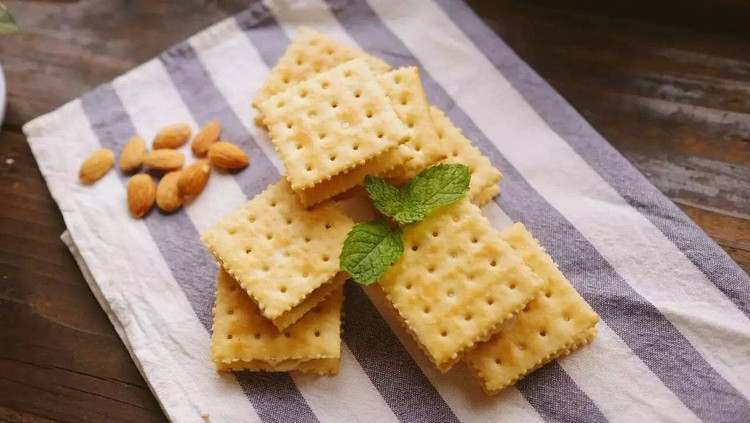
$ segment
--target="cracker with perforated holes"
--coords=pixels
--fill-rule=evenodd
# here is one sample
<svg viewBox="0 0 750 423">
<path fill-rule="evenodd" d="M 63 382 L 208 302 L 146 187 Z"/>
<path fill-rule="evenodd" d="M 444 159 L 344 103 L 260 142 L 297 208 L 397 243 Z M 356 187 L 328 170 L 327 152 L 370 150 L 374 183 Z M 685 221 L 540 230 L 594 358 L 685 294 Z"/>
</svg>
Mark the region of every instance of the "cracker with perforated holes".
<svg viewBox="0 0 750 423">
<path fill-rule="evenodd" d="M 596 325 L 575 337 L 573 341 L 566 345 L 564 349 L 560 350 L 554 357 L 555 360 L 563 358 L 581 348 L 590 342 L 595 338 L 598 333 L 598 329 Z"/>
<path fill-rule="evenodd" d="M 381 155 L 367 161 L 363 164 L 352 169 L 347 172 L 336 175 L 330 179 L 319 183 L 307 189 L 296 191 L 299 196 L 302 203 L 307 207 L 318 204 L 345 192 L 363 183 L 365 176 L 370 175 L 378 176 L 394 168 L 403 162 L 403 153 L 397 149 L 393 149 Z"/>
<path fill-rule="evenodd" d="M 259 105 L 271 139 L 285 167 L 286 176 L 294 190 L 303 190 L 351 169 L 378 155 L 382 154 L 409 140 L 411 131 L 398 117 L 388 98 L 364 59 L 355 59 L 322 73 L 273 96 Z"/>
<path fill-rule="evenodd" d="M 341 319 L 343 299 L 343 287 L 339 285 L 333 293 L 313 310 L 306 314 L 293 326 L 281 332 L 261 314 L 259 308 L 226 271 L 220 269 L 217 279 L 216 297 L 212 335 L 211 357 L 219 370 L 250 370 L 283 371 L 295 370 L 319 373 L 335 373 L 338 368 L 337 362 L 340 358 L 341 340 Z"/>
<path fill-rule="evenodd" d="M 501 172 L 492 165 L 489 159 L 485 156 L 475 147 L 470 142 L 442 111 L 433 106 L 430 109 L 433 121 L 443 148 L 448 156 L 442 163 L 458 163 L 467 165 L 471 173 L 471 182 L 468 197 L 476 204 L 480 206 L 485 204 L 500 192 L 498 184 L 502 178 Z"/>
<path fill-rule="evenodd" d="M 499 329 L 502 322 L 510 318 L 530 301 L 542 287 L 542 282 L 523 262 L 521 258 L 481 214 L 477 206 L 465 199 L 432 213 L 426 220 L 404 230 L 404 254 L 382 277 L 379 284 L 409 330 L 429 357 L 441 371 L 446 371 L 468 350 L 476 343 L 485 340 Z"/>
<path fill-rule="evenodd" d="M 345 44 L 331 37 L 302 26 L 272 70 L 253 100 L 253 106 L 258 107 L 263 101 L 293 85 L 306 80 L 319 73 L 330 69 L 353 59 L 364 58 L 375 73 L 389 72 L 390 66 L 383 61 Z"/>
<path fill-rule="evenodd" d="M 378 76 L 377 80 L 384 89 L 398 116 L 411 130 L 411 136 L 409 140 L 395 149 L 375 157 L 345 173 L 337 175 L 312 187 L 297 192 L 305 206 L 311 206 L 322 202 L 361 184 L 366 175 L 394 177 L 393 175 L 410 178 L 424 168 L 441 160 L 446 157 L 440 143 L 430 115 L 429 106 L 425 97 L 417 67 L 405 67 Z"/>
<path fill-rule="evenodd" d="M 525 307 L 516 317 L 491 338 L 466 354 L 466 362 L 481 381 L 486 392 L 495 393 L 512 384 L 533 370 L 556 358 L 564 356 L 585 344 L 596 335 L 597 315 L 559 270 L 556 264 L 521 223 L 516 223 L 503 231 L 502 236 L 523 258 L 524 262 L 546 282 L 540 294 Z"/>
<path fill-rule="evenodd" d="M 333 293 L 337 288 L 341 287 L 349 276 L 346 272 L 340 272 L 329 281 L 323 284 L 307 295 L 303 301 L 278 317 L 274 318 L 272 322 L 281 332 L 296 322 L 308 312 L 315 307 Z"/>
<path fill-rule="evenodd" d="M 286 321 L 283 315 L 298 306 L 305 306 L 304 300 L 320 287 L 335 278 L 339 271 L 339 256 L 345 237 L 353 225 L 352 220 L 341 212 L 334 204 L 328 203 L 309 210 L 302 205 L 297 195 L 291 189 L 287 181 L 282 179 L 223 219 L 203 234 L 202 239 L 211 253 L 257 303 L 266 318 L 276 321 Z"/>
<path fill-rule="evenodd" d="M 494 185 L 488 186 L 482 189 L 477 192 L 471 197 L 471 201 L 478 206 L 482 206 L 486 204 L 490 201 L 496 196 L 500 194 L 500 187 L 496 184 Z"/>
<path fill-rule="evenodd" d="M 377 77 L 378 81 L 384 89 L 399 117 L 412 131 L 411 139 L 396 149 L 404 155 L 404 163 L 387 174 L 388 178 L 407 180 L 412 178 L 420 171 L 446 158 L 446 153 L 439 138 L 430 113 L 430 107 L 425 96 L 418 69 L 414 67 L 403 67 Z"/>
</svg>

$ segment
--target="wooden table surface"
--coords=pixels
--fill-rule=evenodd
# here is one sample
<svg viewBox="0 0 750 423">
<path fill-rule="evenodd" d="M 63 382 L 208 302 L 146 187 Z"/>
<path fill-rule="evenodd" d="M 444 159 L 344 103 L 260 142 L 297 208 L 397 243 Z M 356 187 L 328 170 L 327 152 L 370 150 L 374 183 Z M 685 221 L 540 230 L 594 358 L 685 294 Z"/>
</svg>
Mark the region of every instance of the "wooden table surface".
<svg viewBox="0 0 750 423">
<path fill-rule="evenodd" d="M 9 104 L 0 139 L 0 407 L 0 421 L 22 422 L 165 421 L 162 411 L 130 359 L 128 353 L 86 285 L 75 262 L 59 238 L 65 227 L 58 209 L 51 198 L 20 128 L 26 121 L 51 110 L 147 60 L 173 44 L 246 6 L 246 1 L 148 0 L 129 2 L 114 0 L 43 1 L 5 1 L 24 29 L 20 36 L 0 38 L 0 61 L 7 75 Z M 709 2 L 683 1 L 680 8 L 655 6 L 653 2 L 608 2 L 562 7 L 557 0 L 527 2 L 469 1 L 473 8 L 526 60 L 660 189 L 673 200 L 746 270 L 750 270 L 750 59 L 750 4 L 729 0 Z"/>
</svg>

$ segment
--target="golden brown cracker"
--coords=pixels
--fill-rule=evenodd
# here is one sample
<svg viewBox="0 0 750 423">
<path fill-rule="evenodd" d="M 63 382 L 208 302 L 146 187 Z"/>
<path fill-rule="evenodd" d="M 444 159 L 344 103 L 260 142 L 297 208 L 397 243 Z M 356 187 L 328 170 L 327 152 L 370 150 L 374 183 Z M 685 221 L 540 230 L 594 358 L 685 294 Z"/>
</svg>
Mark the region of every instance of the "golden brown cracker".
<svg viewBox="0 0 750 423">
<path fill-rule="evenodd" d="M 255 303 L 226 271 L 220 269 L 217 279 L 217 284 L 211 352 L 212 359 L 220 369 L 235 370 L 242 367 L 251 370 L 287 369 L 291 364 L 299 365 L 312 360 L 338 360 L 340 356 L 341 341 L 340 337 L 343 296 L 343 287 L 339 286 L 333 293 L 313 310 L 301 317 L 295 324 L 284 331 L 280 331 L 267 319 L 263 316 Z"/>
<path fill-rule="evenodd" d="M 273 96 L 259 105 L 271 139 L 285 167 L 286 176 L 295 191 L 303 190 L 351 169 L 406 142 L 410 136 L 410 130 L 397 116 L 384 91 L 363 59 L 355 59 L 329 70 Z"/>
<path fill-rule="evenodd" d="M 390 66 L 381 60 L 349 46 L 331 37 L 302 26 L 278 62 L 271 70 L 267 78 L 253 100 L 253 106 L 257 107 L 261 103 L 276 94 L 321 72 L 326 71 L 355 58 L 364 58 L 375 73 L 386 72 L 390 70 Z"/>
<path fill-rule="evenodd" d="M 330 203 L 311 209 L 305 208 L 286 180 L 281 180 L 223 219 L 202 235 L 203 242 L 222 265 L 257 303 L 265 317 L 272 320 L 276 319 L 299 304 L 316 289 L 331 280 L 339 271 L 339 255 L 345 238 L 354 223 L 334 205 Z"/>
<path fill-rule="evenodd" d="M 467 165 L 471 173 L 471 183 L 468 195 L 474 204 L 482 205 L 486 203 L 499 192 L 499 188 L 493 189 L 502 179 L 502 173 L 492 165 L 489 159 L 485 156 L 475 147 L 470 142 L 442 111 L 433 106 L 430 109 L 432 118 L 443 147 L 448 157 L 442 162 L 451 164 L 458 163 Z"/>
<path fill-rule="evenodd" d="M 418 69 L 414 67 L 403 67 L 377 77 L 378 81 L 385 90 L 395 109 L 398 116 L 412 130 L 411 139 L 396 149 L 403 154 L 404 163 L 387 174 L 388 178 L 406 180 L 411 179 L 420 171 L 446 158 L 446 153 L 439 138 L 430 113 L 430 107 L 425 96 Z"/>
<path fill-rule="evenodd" d="M 418 69 L 414 67 L 405 67 L 378 76 L 377 80 L 384 89 L 399 118 L 410 128 L 411 135 L 409 140 L 394 149 L 373 158 L 345 173 L 339 174 L 310 188 L 298 191 L 303 204 L 310 206 L 320 203 L 361 184 L 365 176 L 370 175 L 390 178 L 409 179 L 425 168 L 441 160 L 446 157 L 431 118 L 428 104 L 420 81 Z"/>
<path fill-rule="evenodd" d="M 271 321 L 276 326 L 278 330 L 282 331 L 292 325 L 308 312 L 322 302 L 338 288 L 342 286 L 348 277 L 348 273 L 340 272 L 329 281 L 323 284 L 307 295 L 303 301 Z"/>
<path fill-rule="evenodd" d="M 381 155 L 369 160 L 363 164 L 348 171 L 334 176 L 330 179 L 319 183 L 312 187 L 298 191 L 297 192 L 302 203 L 307 207 L 313 206 L 346 192 L 357 186 L 362 185 L 365 176 L 370 175 L 380 175 L 392 169 L 397 166 L 402 155 L 396 148 Z"/>
<path fill-rule="evenodd" d="M 518 315 L 491 338 L 466 354 L 466 362 L 480 379 L 486 392 L 496 392 L 514 383 L 528 373 L 557 357 L 566 355 L 587 342 L 596 334 L 595 326 L 598 321 L 598 316 L 567 280 L 550 257 L 521 223 L 517 223 L 503 230 L 502 236 L 523 259 L 528 266 L 546 282 L 540 294 L 525 307 Z"/>
<path fill-rule="evenodd" d="M 480 209 L 466 199 L 432 213 L 425 221 L 406 228 L 404 232 L 404 254 L 380 280 L 380 286 L 420 345 L 441 371 L 447 371 L 462 353 L 472 348 L 475 343 L 486 339 L 499 328 L 500 324 L 522 308 L 537 294 L 543 282 L 525 265 L 520 257 L 481 214 Z"/>
</svg>

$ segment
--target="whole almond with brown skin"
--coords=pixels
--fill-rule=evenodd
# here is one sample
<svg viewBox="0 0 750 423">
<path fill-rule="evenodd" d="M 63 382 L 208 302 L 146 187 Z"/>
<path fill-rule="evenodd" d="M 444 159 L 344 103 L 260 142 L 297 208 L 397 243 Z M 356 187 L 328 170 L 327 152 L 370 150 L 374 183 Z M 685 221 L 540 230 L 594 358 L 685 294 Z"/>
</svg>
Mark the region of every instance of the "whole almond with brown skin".
<svg viewBox="0 0 750 423">
<path fill-rule="evenodd" d="M 120 156 L 119 164 L 122 171 L 128 173 L 134 171 L 140 167 L 142 163 L 143 156 L 146 152 L 146 144 L 144 139 L 140 135 L 136 135 L 131 137 L 122 150 Z"/>
<path fill-rule="evenodd" d="M 183 154 L 179 151 L 168 149 L 150 151 L 143 155 L 142 162 L 144 166 L 157 170 L 164 171 L 172 171 L 180 169 L 184 164 L 185 158 Z"/>
<path fill-rule="evenodd" d="M 156 191 L 156 205 L 162 210 L 166 212 L 171 212 L 178 209 L 182 204 L 182 202 L 178 186 L 178 181 L 182 171 L 174 171 L 168 173 L 162 177 L 158 184 Z"/>
<path fill-rule="evenodd" d="M 178 123 L 176 124 L 168 125 L 160 130 L 156 135 L 153 141 L 153 149 L 172 149 L 180 147 L 188 141 L 192 130 L 189 125 L 182 123 Z"/>
<path fill-rule="evenodd" d="M 249 159 L 245 152 L 237 146 L 231 143 L 223 141 L 220 141 L 213 144 L 209 149 L 208 156 L 212 163 L 217 166 L 229 169 L 243 168 L 249 164 Z"/>
<path fill-rule="evenodd" d="M 115 160 L 114 153 L 108 149 L 102 148 L 94 152 L 83 161 L 79 170 L 79 178 L 83 184 L 90 184 L 98 180 L 102 177 L 114 166 Z"/>
<path fill-rule="evenodd" d="M 210 146 L 214 143 L 218 141 L 221 129 L 221 123 L 218 119 L 214 119 L 205 125 L 196 135 L 192 142 L 191 147 L 193 153 L 197 156 L 205 156 L 207 153 Z"/>
<path fill-rule="evenodd" d="M 150 175 L 144 174 L 137 174 L 130 179 L 127 186 L 127 201 L 129 210 L 132 216 L 136 218 L 140 218 L 147 214 L 154 204 L 156 193 L 156 186 Z"/>
<path fill-rule="evenodd" d="M 211 165 L 207 160 L 199 160 L 186 168 L 182 171 L 177 184 L 181 195 L 184 196 L 192 196 L 196 195 L 202 191 L 206 185 L 210 177 Z"/>
</svg>

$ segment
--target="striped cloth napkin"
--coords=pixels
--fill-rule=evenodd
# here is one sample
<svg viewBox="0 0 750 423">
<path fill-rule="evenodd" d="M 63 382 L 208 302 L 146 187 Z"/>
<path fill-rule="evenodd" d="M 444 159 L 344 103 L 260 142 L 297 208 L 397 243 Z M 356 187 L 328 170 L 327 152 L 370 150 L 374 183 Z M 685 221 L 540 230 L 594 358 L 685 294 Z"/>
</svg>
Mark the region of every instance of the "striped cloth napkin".
<svg viewBox="0 0 750 423">
<path fill-rule="evenodd" d="M 208 29 L 133 70 L 23 127 L 30 145 L 68 227 L 70 243 L 91 286 L 169 418 L 181 422 L 309 421 L 354 422 L 637 421 L 750 421 L 750 279 L 729 257 L 622 157 L 463 3 L 452 0 L 394 1 L 308 1 L 254 3 L 248 10 Z M 419 65 L 428 99 L 445 112 L 504 174 L 503 193 L 483 209 L 498 228 L 512 221 L 524 221 L 602 319 L 596 341 L 569 357 L 547 365 L 495 397 L 485 396 L 463 366 L 442 375 L 431 365 L 374 292 L 351 284 L 346 287 L 346 318 L 340 375 L 330 378 L 284 373 L 217 373 L 209 357 L 216 265 L 199 240 L 199 233 L 282 176 L 282 167 L 265 133 L 254 125 L 250 100 L 295 33 L 303 24 L 384 58 L 394 66 Z M 235 174 L 214 174 L 198 200 L 170 216 L 154 211 L 145 220 L 132 220 L 125 205 L 125 176 L 113 171 L 91 187 L 77 182 L 77 169 L 83 158 L 100 146 L 119 152 L 126 140 L 136 132 L 149 140 L 164 123 L 186 122 L 195 128 L 216 117 L 223 122 L 223 138 L 241 145 L 253 157 L 250 168 Z"/>
</svg>

